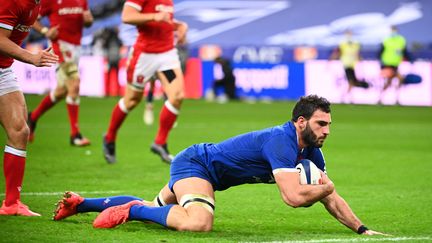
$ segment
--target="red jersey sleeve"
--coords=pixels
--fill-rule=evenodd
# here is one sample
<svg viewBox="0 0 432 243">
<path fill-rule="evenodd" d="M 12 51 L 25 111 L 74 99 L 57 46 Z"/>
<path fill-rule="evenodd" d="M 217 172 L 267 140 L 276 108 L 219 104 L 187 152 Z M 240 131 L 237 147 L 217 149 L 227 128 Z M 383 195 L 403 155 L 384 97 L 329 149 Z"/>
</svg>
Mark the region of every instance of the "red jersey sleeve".
<svg viewBox="0 0 432 243">
<path fill-rule="evenodd" d="M 52 8 L 53 4 L 51 0 L 44 0 L 42 1 L 41 2 L 41 9 L 39 13 L 40 16 L 47 16 L 51 14 L 52 10 Z"/>
<path fill-rule="evenodd" d="M 19 12 L 18 14 L 19 9 L 17 6 L 13 7 L 13 5 L 12 7 L 13 1 L 6 1 L 0 5 L 0 28 L 6 29 L 12 31 L 14 27 L 18 24 L 18 20 Z"/>
<path fill-rule="evenodd" d="M 87 0 L 83 0 L 83 10 L 85 11 L 89 10 L 88 3 L 88 1 Z"/>
</svg>

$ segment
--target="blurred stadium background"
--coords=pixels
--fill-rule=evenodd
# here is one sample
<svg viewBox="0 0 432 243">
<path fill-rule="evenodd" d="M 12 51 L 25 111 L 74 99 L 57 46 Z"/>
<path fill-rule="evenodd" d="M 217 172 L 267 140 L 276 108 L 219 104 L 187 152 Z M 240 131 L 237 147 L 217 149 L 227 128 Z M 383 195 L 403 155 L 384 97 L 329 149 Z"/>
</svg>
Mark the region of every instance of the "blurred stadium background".
<svg viewBox="0 0 432 243">
<path fill-rule="evenodd" d="M 310 0 L 276 0 L 262 1 L 246 0 L 224 1 L 196 0 L 174 1 L 176 10 L 175 17 L 189 24 L 186 69 L 186 94 L 188 98 L 202 98 L 211 85 L 217 72 L 212 60 L 220 55 L 232 61 L 237 82 L 237 91 L 240 97 L 250 100 L 294 100 L 305 94 L 317 93 L 326 97 L 335 103 L 377 104 L 381 96 L 383 104 L 390 104 L 432 106 L 431 64 L 432 54 L 432 34 L 430 27 L 432 20 L 432 2 L 427 0 L 397 1 L 353 0 L 348 4 L 341 0 L 314 1 Z M 124 1 L 100 0 L 93 0 L 88 2 L 96 20 L 92 27 L 85 30 L 83 40 L 83 57 L 81 61 L 81 94 L 91 96 L 114 96 L 122 94 L 125 83 L 125 66 L 128 47 L 133 44 L 136 35 L 134 27 L 121 23 L 120 12 Z M 399 93 L 394 86 L 381 95 L 383 80 L 380 76 L 380 67 L 378 59 L 378 50 L 381 42 L 389 34 L 391 25 L 397 25 L 401 34 L 407 39 L 408 49 L 414 58 L 412 63 L 405 62 L 399 67 L 402 74 L 415 73 L 423 77 L 423 83 L 405 86 Z M 364 60 L 356 68 L 357 75 L 373 85 L 368 89 L 354 88 L 348 101 L 343 94 L 347 88 L 343 67 L 337 62 L 327 61 L 332 51 L 344 37 L 343 33 L 347 29 L 352 29 L 354 38 L 362 44 L 361 54 Z M 44 93 L 56 84 L 53 69 L 37 69 L 17 62 L 14 67 L 25 93 Z M 119 51 L 113 50 L 119 54 L 119 73 L 107 71 L 107 43 L 118 36 L 123 43 Z M 27 43 L 28 48 L 41 48 L 48 45 L 41 35 L 33 32 Z"/>
</svg>

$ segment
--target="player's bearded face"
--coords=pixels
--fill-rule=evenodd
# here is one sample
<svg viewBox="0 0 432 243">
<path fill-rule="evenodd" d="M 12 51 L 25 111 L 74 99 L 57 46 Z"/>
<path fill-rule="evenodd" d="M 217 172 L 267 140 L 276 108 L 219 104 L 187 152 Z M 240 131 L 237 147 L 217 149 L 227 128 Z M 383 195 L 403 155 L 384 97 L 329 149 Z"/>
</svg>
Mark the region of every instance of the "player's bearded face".
<svg viewBox="0 0 432 243">
<path fill-rule="evenodd" d="M 301 135 L 302 139 L 307 146 L 312 146 L 317 148 L 321 148 L 323 146 L 324 140 L 325 139 L 318 139 L 317 135 L 314 133 L 310 126 L 309 121 L 308 121 L 305 128 L 301 133 Z"/>
</svg>

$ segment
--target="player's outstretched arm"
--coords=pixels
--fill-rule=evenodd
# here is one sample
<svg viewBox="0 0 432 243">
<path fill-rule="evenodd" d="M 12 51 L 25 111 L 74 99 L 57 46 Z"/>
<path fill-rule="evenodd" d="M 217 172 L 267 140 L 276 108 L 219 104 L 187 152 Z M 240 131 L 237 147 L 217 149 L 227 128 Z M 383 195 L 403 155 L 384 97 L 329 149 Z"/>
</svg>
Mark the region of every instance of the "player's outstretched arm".
<svg viewBox="0 0 432 243">
<path fill-rule="evenodd" d="M 58 56 L 49 52 L 51 48 L 41 51 L 36 52 L 38 53 L 32 53 L 24 49 L 17 45 L 9 39 L 11 32 L 10 30 L 2 29 L 0 27 L 0 52 L 4 55 L 8 56 L 20 61 L 31 64 L 38 67 L 48 67 L 54 64 L 58 61 Z"/>
<path fill-rule="evenodd" d="M 321 200 L 328 212 L 336 218 L 340 222 L 355 232 L 359 234 L 370 235 L 388 235 L 383 233 L 371 230 L 364 226 L 358 217 L 354 213 L 346 201 L 335 191 Z"/>
<path fill-rule="evenodd" d="M 333 183 L 329 179 L 323 180 L 323 184 L 319 185 L 300 185 L 299 172 L 277 172 L 274 176 L 282 197 L 285 203 L 293 207 L 309 206 L 327 196 L 333 192 L 334 188 Z"/>
</svg>

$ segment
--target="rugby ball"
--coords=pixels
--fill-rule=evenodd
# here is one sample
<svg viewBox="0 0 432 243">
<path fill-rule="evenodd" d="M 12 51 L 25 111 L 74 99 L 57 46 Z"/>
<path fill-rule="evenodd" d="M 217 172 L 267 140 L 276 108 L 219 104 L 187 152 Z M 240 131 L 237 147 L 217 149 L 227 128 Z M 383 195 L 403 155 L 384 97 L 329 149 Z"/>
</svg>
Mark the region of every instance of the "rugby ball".
<svg viewBox="0 0 432 243">
<path fill-rule="evenodd" d="M 321 171 L 312 161 L 305 159 L 302 160 L 301 159 L 296 167 L 296 168 L 299 172 L 300 178 L 300 184 L 304 185 L 309 184 L 313 185 L 322 184 Z"/>
</svg>

